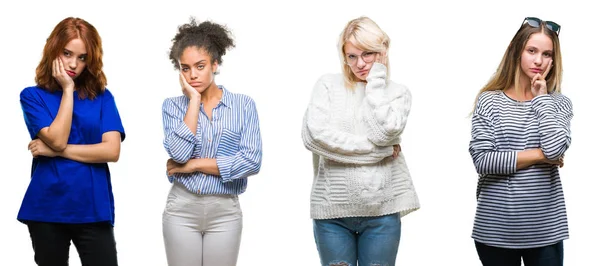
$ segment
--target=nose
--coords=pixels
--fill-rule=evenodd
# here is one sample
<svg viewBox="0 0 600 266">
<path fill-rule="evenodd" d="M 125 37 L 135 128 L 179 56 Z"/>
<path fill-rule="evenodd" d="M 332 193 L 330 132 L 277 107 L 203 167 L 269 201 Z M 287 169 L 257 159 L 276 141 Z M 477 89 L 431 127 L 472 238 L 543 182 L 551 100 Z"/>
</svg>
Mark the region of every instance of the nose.
<svg viewBox="0 0 600 266">
<path fill-rule="evenodd" d="M 190 80 L 194 80 L 198 78 L 198 70 L 194 69 L 196 68 L 191 68 L 190 71 Z"/>
<path fill-rule="evenodd" d="M 542 59 L 542 54 L 541 53 L 537 54 L 534 58 L 534 63 L 537 65 L 541 65 L 543 60 Z"/>
<path fill-rule="evenodd" d="M 358 68 L 363 68 L 366 64 L 367 63 L 363 60 L 362 56 L 358 56 L 356 65 L 357 65 Z"/>
<path fill-rule="evenodd" d="M 77 63 L 78 65 L 77 59 L 73 57 L 69 57 L 71 58 L 66 58 L 66 63 L 65 61 L 66 65 L 72 70 L 75 70 L 77 67 Z"/>
</svg>

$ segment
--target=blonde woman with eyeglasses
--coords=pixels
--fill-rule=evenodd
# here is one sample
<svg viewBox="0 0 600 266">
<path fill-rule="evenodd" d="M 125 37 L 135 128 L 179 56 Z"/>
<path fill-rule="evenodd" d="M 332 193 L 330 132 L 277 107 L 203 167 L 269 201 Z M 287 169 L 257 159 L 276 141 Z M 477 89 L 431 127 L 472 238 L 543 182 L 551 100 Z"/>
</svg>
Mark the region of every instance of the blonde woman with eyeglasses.
<svg viewBox="0 0 600 266">
<path fill-rule="evenodd" d="M 480 259 L 484 266 L 520 266 L 522 259 L 526 266 L 537 265 L 550 266 L 563 265 L 563 241 L 569 237 L 565 204 L 558 168 L 563 166 L 563 157 L 571 142 L 570 131 L 570 121 L 573 116 L 571 101 L 561 93 L 562 62 L 559 40 L 560 25 L 528 16 L 511 41 L 495 74 L 478 95 L 472 118 L 472 135 L 469 150 L 479 177 L 477 192 L 477 208 L 472 236 Z"/>
<path fill-rule="evenodd" d="M 390 39 L 371 18 L 361 17 L 349 22 L 341 33 L 338 47 L 342 64 L 342 74 L 324 75 L 316 83 L 303 122 L 302 137 L 306 148 L 313 153 L 315 172 L 311 197 L 311 217 L 314 222 L 314 236 L 322 265 L 389 265 L 395 265 L 401 231 L 401 217 L 418 209 L 420 205 L 399 144 L 411 107 L 411 94 L 406 87 L 389 80 L 388 52 Z"/>
</svg>

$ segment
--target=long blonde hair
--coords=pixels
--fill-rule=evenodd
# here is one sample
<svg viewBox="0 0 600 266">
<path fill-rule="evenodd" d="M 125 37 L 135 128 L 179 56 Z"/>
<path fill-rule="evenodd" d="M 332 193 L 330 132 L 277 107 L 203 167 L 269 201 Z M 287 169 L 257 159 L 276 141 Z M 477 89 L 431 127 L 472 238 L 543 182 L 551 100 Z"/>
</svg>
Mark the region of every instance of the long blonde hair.
<svg viewBox="0 0 600 266">
<path fill-rule="evenodd" d="M 390 40 L 388 36 L 374 21 L 367 17 L 359 17 L 348 22 L 346 26 L 340 35 L 338 47 L 342 68 L 342 72 L 344 76 L 344 83 L 347 88 L 354 88 L 357 82 L 362 81 L 356 77 L 352 71 L 350 66 L 346 64 L 346 57 L 344 47 L 347 42 L 351 43 L 359 49 L 366 51 L 369 51 L 388 54 L 387 53 L 390 44 Z M 387 66 L 387 77 L 389 77 L 389 57 L 386 56 L 384 64 Z"/>
<path fill-rule="evenodd" d="M 547 90 L 549 94 L 561 91 L 562 71 L 562 60 L 559 39 L 557 34 L 546 27 L 546 22 L 544 20 L 538 27 L 531 27 L 528 23 L 524 23 L 514 36 L 505 52 L 500 64 L 495 73 L 490 80 L 478 93 L 475 99 L 474 110 L 477 104 L 477 100 L 482 93 L 487 91 L 504 90 L 514 86 L 518 90 L 520 75 L 521 75 L 520 58 L 527 42 L 532 34 L 537 33 L 543 33 L 551 39 L 553 44 L 552 62 L 553 66 L 548 74 L 546 78 L 547 84 Z"/>
</svg>

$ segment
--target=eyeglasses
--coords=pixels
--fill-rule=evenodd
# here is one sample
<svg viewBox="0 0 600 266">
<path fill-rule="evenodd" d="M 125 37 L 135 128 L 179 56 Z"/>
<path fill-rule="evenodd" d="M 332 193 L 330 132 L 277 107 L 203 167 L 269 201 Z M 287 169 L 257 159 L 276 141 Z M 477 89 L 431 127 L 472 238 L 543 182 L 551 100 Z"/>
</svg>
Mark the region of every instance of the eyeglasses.
<svg viewBox="0 0 600 266">
<path fill-rule="evenodd" d="M 375 60 L 375 56 L 377 53 L 378 52 L 364 51 L 360 56 L 365 63 L 370 63 L 374 61 Z M 346 64 L 350 66 L 356 65 L 359 56 L 352 54 L 350 54 L 346 56 Z"/>
<path fill-rule="evenodd" d="M 558 37 L 558 35 L 560 31 L 561 26 L 558 24 L 552 21 L 544 21 L 538 18 L 534 17 L 526 17 L 523 22 L 522 24 L 526 23 L 531 26 L 537 28 L 539 28 L 542 23 L 545 22 L 547 28 L 552 31 L 556 33 Z"/>
</svg>

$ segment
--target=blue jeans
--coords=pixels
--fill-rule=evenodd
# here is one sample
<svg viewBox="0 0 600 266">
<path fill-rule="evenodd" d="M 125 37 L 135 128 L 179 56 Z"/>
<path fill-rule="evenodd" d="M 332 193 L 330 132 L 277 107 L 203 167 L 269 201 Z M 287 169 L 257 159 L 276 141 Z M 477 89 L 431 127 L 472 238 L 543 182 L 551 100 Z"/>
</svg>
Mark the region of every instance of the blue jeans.
<svg viewBox="0 0 600 266">
<path fill-rule="evenodd" d="M 356 217 L 332 219 L 314 220 L 314 235 L 322 266 L 356 266 L 358 260 L 358 265 L 363 266 L 377 265 L 380 266 L 394 266 L 396 259 L 401 233 L 401 223 L 399 213 L 375 217 Z"/>
<path fill-rule="evenodd" d="M 555 244 L 538 248 L 520 249 L 512 249 L 493 247 L 475 241 L 476 248 L 483 266 L 521 266 L 521 258 L 523 261 L 525 266 L 563 266 L 563 242 L 561 241 Z"/>
</svg>

